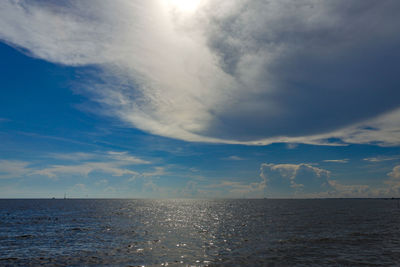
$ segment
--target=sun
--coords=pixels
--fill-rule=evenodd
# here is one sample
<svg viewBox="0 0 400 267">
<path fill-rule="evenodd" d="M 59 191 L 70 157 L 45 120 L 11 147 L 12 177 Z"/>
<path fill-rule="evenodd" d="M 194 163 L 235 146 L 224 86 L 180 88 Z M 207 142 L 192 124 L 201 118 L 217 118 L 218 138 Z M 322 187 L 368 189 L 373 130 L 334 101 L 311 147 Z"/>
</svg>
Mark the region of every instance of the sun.
<svg viewBox="0 0 400 267">
<path fill-rule="evenodd" d="M 186 13 L 194 12 L 198 7 L 201 0 L 169 0 L 170 3 L 173 7 L 182 12 L 188 12 Z"/>
</svg>

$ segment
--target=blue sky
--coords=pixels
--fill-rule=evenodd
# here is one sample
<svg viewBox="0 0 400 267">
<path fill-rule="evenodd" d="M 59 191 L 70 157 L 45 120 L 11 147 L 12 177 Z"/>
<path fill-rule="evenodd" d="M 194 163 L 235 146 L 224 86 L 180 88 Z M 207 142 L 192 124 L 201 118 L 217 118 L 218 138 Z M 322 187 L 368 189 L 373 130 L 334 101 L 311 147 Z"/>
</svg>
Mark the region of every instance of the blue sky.
<svg viewBox="0 0 400 267">
<path fill-rule="evenodd" d="M 310 0 L 298 1 L 200 1 L 122 1 L 84 1 L 7 1 L 0 2 L 0 197 L 61 197 L 66 193 L 71 197 L 187 198 L 338 197 L 400 197 L 400 97 L 398 72 L 400 39 L 398 12 L 400 5 L 397 1 L 345 1 L 323 2 Z"/>
</svg>

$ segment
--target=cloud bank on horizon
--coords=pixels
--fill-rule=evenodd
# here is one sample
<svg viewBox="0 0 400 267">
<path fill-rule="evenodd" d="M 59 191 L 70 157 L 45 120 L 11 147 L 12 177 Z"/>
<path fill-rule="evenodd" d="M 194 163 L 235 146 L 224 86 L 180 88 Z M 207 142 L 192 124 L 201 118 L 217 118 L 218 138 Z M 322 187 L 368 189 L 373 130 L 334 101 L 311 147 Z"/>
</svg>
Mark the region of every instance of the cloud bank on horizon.
<svg viewBox="0 0 400 267">
<path fill-rule="evenodd" d="M 95 67 L 95 75 L 89 71 L 87 78 L 80 81 L 81 92 L 102 105 L 104 114 L 116 117 L 127 124 L 153 134 L 189 141 L 255 144 L 268 144 L 274 142 L 308 143 L 312 144 L 369 143 L 384 145 L 400 145 L 400 80 L 398 76 L 400 37 L 400 2 L 395 0 L 321 1 L 312 0 L 292 1 L 265 1 L 257 0 L 195 1 L 193 5 L 182 7 L 179 1 L 152 0 L 148 1 L 53 1 L 8 0 L 0 2 L 0 39 L 30 56 L 55 63 L 71 66 Z"/>
</svg>

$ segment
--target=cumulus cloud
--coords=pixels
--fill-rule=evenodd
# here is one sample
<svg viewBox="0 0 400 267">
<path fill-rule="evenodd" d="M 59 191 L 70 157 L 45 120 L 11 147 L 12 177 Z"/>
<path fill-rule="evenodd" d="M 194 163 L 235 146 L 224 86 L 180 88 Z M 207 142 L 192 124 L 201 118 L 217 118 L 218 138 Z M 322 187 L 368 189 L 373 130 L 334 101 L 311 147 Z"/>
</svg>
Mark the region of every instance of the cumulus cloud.
<svg viewBox="0 0 400 267">
<path fill-rule="evenodd" d="M 56 63 L 74 66 L 96 66 L 95 78 L 82 81 L 81 92 L 102 105 L 107 115 L 115 116 L 130 125 L 154 134 L 192 141 L 258 144 L 277 142 L 330 144 L 333 138 L 339 143 L 374 143 L 384 145 L 400 145 L 400 95 L 397 68 L 400 57 L 398 50 L 400 43 L 399 15 L 400 2 L 394 0 L 382 1 L 363 0 L 353 1 L 318 1 L 314 0 L 290 1 L 235 0 L 217 1 L 203 1 L 197 10 L 189 14 L 172 6 L 172 2 L 159 0 L 139 1 L 118 0 L 114 1 L 69 1 L 63 4 L 55 1 L 5 0 L 0 3 L 0 39 L 31 56 Z"/>
<path fill-rule="evenodd" d="M 332 173 L 325 169 L 315 167 L 305 163 L 297 164 L 279 164 L 263 163 L 260 168 L 260 176 L 265 182 L 265 194 L 270 197 L 284 197 L 317 198 L 326 197 L 330 198 L 335 197 L 398 197 L 400 194 L 400 165 L 394 166 L 392 170 L 387 175 L 387 177 L 382 177 L 382 186 L 372 186 L 365 184 L 351 184 L 336 180 L 331 179 Z"/>
<path fill-rule="evenodd" d="M 265 182 L 268 189 L 269 193 L 278 196 L 285 196 L 320 192 L 329 190 L 329 184 L 328 180 L 330 175 L 329 171 L 324 169 L 315 167 L 305 163 L 297 164 L 281 164 L 263 163 L 260 168 L 260 176 Z"/>
<path fill-rule="evenodd" d="M 334 189 L 333 193 L 332 191 L 328 192 L 322 192 L 321 191 L 320 196 L 325 196 L 346 197 L 371 197 L 375 196 L 375 197 L 379 194 L 378 192 L 374 192 L 374 190 L 371 190 L 370 186 L 366 185 L 346 185 L 342 184 L 335 180 L 331 180 L 330 179 L 329 184 Z"/>
<path fill-rule="evenodd" d="M 266 181 L 266 192 L 269 197 L 288 197 L 311 198 L 322 198 L 343 197 L 378 197 L 387 196 L 389 192 L 387 187 L 377 188 L 372 188 L 368 185 L 358 184 L 345 184 L 339 181 L 331 179 L 332 173 L 325 169 L 315 167 L 309 164 L 304 163 L 298 164 L 280 164 L 262 163 L 260 170 L 260 177 Z"/>
<path fill-rule="evenodd" d="M 397 167 L 396 165 L 390 173 L 388 173 L 388 176 L 392 178 L 393 179 L 400 180 L 400 165 L 397 165 Z"/>
<path fill-rule="evenodd" d="M 386 180 L 385 183 L 389 188 L 385 190 L 385 193 L 388 194 L 393 194 L 390 196 L 398 196 L 400 193 L 400 165 L 398 165 L 393 167 L 392 171 L 387 174 L 387 176 L 390 178 Z"/>
</svg>

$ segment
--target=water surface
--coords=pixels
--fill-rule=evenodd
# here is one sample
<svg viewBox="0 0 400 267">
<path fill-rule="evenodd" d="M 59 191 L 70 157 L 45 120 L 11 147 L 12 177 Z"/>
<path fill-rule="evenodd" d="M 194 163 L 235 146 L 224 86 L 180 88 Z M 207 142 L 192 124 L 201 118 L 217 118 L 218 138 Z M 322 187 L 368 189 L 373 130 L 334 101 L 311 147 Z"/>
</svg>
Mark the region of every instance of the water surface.
<svg viewBox="0 0 400 267">
<path fill-rule="evenodd" d="M 211 266 L 215 265 L 238 266 L 314 266 L 400 265 L 400 210 L 397 200 L 369 199 L 281 200 L 266 199 L 262 200 L 102 200 L 82 199 L 52 200 L 0 200 L 0 265 L 21 266 L 44 264 L 44 265 L 93 266 L 151 266 L 180 265 Z"/>
</svg>

